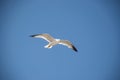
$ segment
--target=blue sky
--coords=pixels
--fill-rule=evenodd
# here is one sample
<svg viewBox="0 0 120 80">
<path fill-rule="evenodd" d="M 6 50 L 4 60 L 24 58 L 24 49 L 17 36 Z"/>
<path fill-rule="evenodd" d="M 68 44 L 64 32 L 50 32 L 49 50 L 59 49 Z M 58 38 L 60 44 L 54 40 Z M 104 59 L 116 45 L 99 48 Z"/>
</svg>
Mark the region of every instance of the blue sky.
<svg viewBox="0 0 120 80">
<path fill-rule="evenodd" d="M 1 2 L 3 4 L 0 6 L 1 14 L 0 13 L 1 21 L 0 26 L 1 39 L 0 54 L 1 58 L 0 60 L 1 70 L 0 75 L 1 73 L 0 79 L 3 80 L 120 80 L 120 58 L 119 60 L 120 52 L 120 40 L 119 36 L 120 26 L 119 19 L 120 21 L 119 10 L 119 2 L 111 0 L 53 0 L 8 0 Z M 35 34 L 39 34 L 40 33 L 50 33 L 53 37 L 63 39 L 68 39 L 77 47 L 78 51 L 77 53 L 66 47 L 59 45 L 55 46 L 51 49 L 45 49 L 44 46 L 48 43 L 41 39 L 35 39 L 28 36 Z"/>
</svg>

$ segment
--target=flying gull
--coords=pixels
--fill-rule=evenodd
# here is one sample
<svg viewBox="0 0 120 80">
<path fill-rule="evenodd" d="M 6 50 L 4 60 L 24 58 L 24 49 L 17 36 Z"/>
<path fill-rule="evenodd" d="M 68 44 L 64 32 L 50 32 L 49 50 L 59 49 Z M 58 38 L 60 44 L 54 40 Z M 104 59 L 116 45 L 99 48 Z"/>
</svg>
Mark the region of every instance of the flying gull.
<svg viewBox="0 0 120 80">
<path fill-rule="evenodd" d="M 66 40 L 55 39 L 50 35 L 46 33 L 42 34 L 31 35 L 31 37 L 37 38 L 41 38 L 49 42 L 46 46 L 43 47 L 47 48 L 51 48 L 56 45 L 59 44 L 61 44 L 68 47 L 69 48 L 70 48 L 77 52 L 78 51 L 75 47 L 70 41 Z"/>
</svg>

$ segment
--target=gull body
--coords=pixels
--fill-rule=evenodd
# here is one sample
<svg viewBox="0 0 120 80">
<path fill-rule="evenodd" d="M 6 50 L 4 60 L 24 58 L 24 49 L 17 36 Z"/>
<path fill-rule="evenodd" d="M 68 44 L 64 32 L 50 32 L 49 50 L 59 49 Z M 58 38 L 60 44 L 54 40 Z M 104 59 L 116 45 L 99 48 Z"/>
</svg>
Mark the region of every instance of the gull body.
<svg viewBox="0 0 120 80">
<path fill-rule="evenodd" d="M 55 39 L 53 37 L 46 33 L 42 34 L 38 34 L 32 35 L 30 36 L 36 38 L 41 38 L 47 41 L 48 42 L 50 42 L 48 44 L 43 47 L 47 48 L 51 48 L 56 45 L 59 44 L 61 44 L 67 46 L 67 47 L 72 49 L 77 52 L 78 51 L 75 47 L 71 42 L 67 40 Z"/>
<path fill-rule="evenodd" d="M 51 48 L 56 45 L 60 43 L 60 39 L 54 39 L 56 40 L 52 42 L 48 42 L 50 43 L 43 47 L 47 48 Z"/>
</svg>

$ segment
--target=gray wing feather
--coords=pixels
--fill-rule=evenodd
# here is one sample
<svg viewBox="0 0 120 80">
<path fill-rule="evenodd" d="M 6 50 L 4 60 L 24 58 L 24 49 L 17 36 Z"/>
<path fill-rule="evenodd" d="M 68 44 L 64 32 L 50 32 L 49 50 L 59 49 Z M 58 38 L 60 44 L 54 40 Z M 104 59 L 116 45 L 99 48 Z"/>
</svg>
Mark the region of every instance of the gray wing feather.
<svg viewBox="0 0 120 80">
<path fill-rule="evenodd" d="M 46 34 L 41 34 L 31 35 L 31 37 L 40 38 L 41 38 L 49 42 L 55 41 L 54 40 L 54 38 L 48 34 L 44 33 Z"/>
<path fill-rule="evenodd" d="M 67 47 L 72 49 L 77 52 L 78 50 L 76 48 L 70 41 L 66 40 L 60 40 L 60 41 L 59 45 L 60 44 L 67 46 Z"/>
</svg>

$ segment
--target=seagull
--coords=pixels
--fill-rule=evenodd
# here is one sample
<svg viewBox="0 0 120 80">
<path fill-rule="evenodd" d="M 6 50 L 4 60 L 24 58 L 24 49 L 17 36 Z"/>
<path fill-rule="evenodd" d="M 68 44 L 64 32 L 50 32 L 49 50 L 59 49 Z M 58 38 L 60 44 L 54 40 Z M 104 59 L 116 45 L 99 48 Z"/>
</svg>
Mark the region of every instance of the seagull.
<svg viewBox="0 0 120 80">
<path fill-rule="evenodd" d="M 49 43 L 45 46 L 43 47 L 45 48 L 49 48 L 47 49 L 51 48 L 56 45 L 59 44 L 66 46 L 69 48 L 70 48 L 76 52 L 78 51 L 76 48 L 70 41 L 66 40 L 56 39 L 52 37 L 52 36 L 46 33 L 42 34 L 38 34 L 32 35 L 29 37 L 37 38 L 41 38 L 47 41 Z"/>
</svg>

